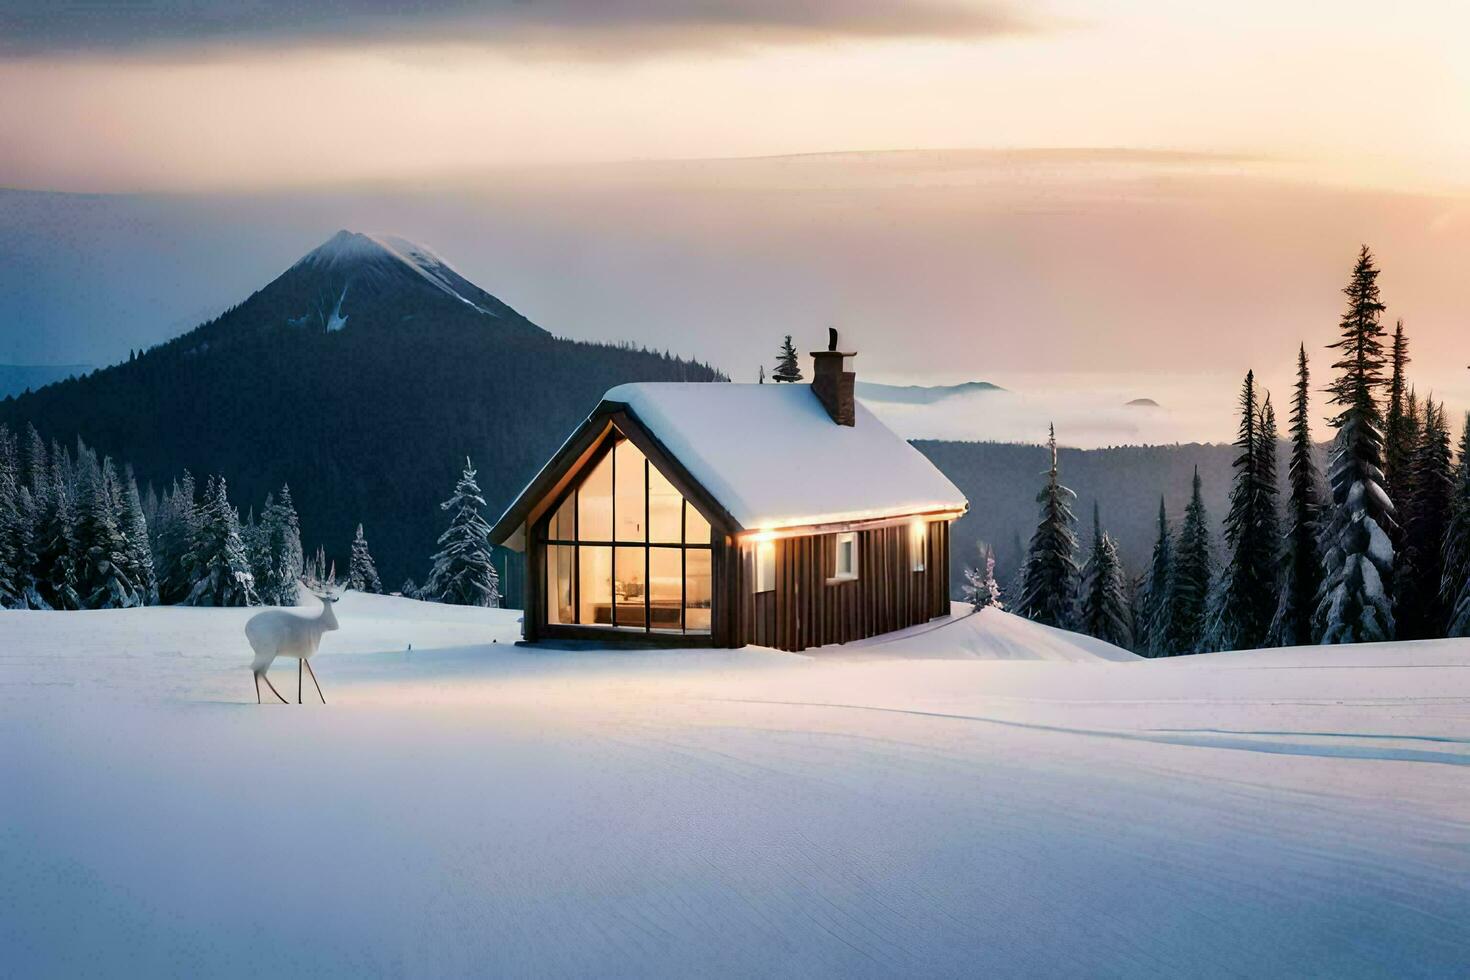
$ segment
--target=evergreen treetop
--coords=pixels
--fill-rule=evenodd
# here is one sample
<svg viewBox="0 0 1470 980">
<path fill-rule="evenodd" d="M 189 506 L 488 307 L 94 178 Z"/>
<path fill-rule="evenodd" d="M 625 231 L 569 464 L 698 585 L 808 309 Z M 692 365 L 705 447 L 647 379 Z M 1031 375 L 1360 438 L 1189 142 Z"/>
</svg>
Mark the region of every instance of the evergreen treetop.
<svg viewBox="0 0 1470 980">
<path fill-rule="evenodd" d="M 439 537 L 440 550 L 433 558 L 434 564 L 429 578 L 420 592 L 422 598 L 451 604 L 490 607 L 500 606 L 499 576 L 493 562 L 489 538 L 490 528 L 480 512 L 485 505 L 471 462 L 466 458 L 465 467 L 452 496 L 440 505 L 442 510 L 452 511 L 450 525 Z"/>
<path fill-rule="evenodd" d="M 1312 613 L 1322 578 L 1321 559 L 1318 538 L 1322 502 L 1319 495 L 1320 478 L 1313 454 L 1310 427 L 1309 367 L 1304 345 L 1299 348 L 1298 375 L 1291 417 L 1291 452 L 1288 473 L 1290 493 L 1287 509 L 1287 527 L 1280 558 L 1277 605 L 1267 640 L 1268 646 L 1306 646 L 1313 642 Z"/>
<path fill-rule="evenodd" d="M 786 335 L 778 352 L 776 367 L 771 376 L 773 381 L 791 383 L 799 382 L 803 380 L 797 353 L 793 345 L 791 335 Z"/>
<path fill-rule="evenodd" d="M 1075 518 L 1071 508 L 1075 493 L 1060 483 L 1056 440 L 1054 426 L 1049 429 L 1048 449 L 1050 461 L 1045 484 L 1036 499 L 1040 507 L 1040 519 L 1028 549 L 1021 595 L 1016 607 L 1017 612 L 1028 619 L 1055 627 L 1070 628 L 1075 619 L 1079 574 L 1076 558 Z"/>
<path fill-rule="evenodd" d="M 1329 469 L 1333 514 L 1324 536 L 1324 585 L 1314 615 L 1314 630 L 1324 643 L 1346 643 L 1393 639 L 1396 633 L 1392 596 L 1395 561 L 1394 537 L 1399 533 L 1394 506 L 1384 488 L 1382 420 L 1375 397 L 1384 383 L 1383 328 L 1378 318 L 1383 309 L 1376 281 L 1378 273 L 1367 246 L 1363 247 L 1345 292 L 1349 300 L 1340 324 L 1340 339 L 1330 346 L 1340 354 L 1333 366 L 1338 372 L 1329 388 L 1332 403 L 1341 409 L 1331 422 L 1338 429 Z"/>
</svg>

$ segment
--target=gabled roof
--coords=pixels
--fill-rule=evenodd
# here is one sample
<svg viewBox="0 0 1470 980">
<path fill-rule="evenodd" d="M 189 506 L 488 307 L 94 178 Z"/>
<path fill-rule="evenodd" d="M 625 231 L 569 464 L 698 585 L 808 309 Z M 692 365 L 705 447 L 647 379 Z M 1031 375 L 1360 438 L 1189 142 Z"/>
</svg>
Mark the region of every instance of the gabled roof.
<svg viewBox="0 0 1470 980">
<path fill-rule="evenodd" d="M 605 427 L 608 417 L 619 414 L 636 423 L 684 473 L 665 473 L 678 484 L 685 475 L 728 516 L 732 531 L 763 530 L 861 522 L 916 514 L 964 510 L 967 498 L 925 457 L 858 403 L 854 427 L 835 424 L 807 384 L 637 383 L 615 387 L 503 515 L 491 534 L 497 543 L 512 537 L 535 505 Z"/>
</svg>

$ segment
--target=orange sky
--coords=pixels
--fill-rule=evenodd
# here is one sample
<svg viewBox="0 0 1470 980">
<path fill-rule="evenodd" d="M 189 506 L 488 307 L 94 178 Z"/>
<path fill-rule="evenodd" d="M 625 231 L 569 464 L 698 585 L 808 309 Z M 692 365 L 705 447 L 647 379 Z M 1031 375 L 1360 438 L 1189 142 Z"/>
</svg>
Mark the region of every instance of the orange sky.
<svg viewBox="0 0 1470 980">
<path fill-rule="evenodd" d="M 0 210 L 0 234 L 21 227 L 55 240 L 24 254 L 32 271 L 0 280 L 0 298 L 54 326 L 19 337 L 30 358 L 86 360 L 145 342 L 234 302 L 340 226 L 403 233 L 437 247 L 474 279 L 560 334 L 647 342 L 709 357 L 741 377 L 748 319 L 796 328 L 836 321 L 863 340 L 869 363 L 891 378 L 1004 378 L 1008 372 L 1215 372 L 1224 391 L 1250 366 L 1283 388 L 1297 341 L 1329 342 L 1351 256 L 1365 240 L 1381 255 L 1390 314 L 1410 321 L 1422 385 L 1470 406 L 1464 274 L 1470 249 L 1470 5 L 1460 3 L 1120 0 L 538 0 L 534 3 L 419 1 L 412 15 L 384 17 L 376 0 L 340 0 L 330 6 L 163 0 L 108 20 L 105 6 L 14 0 L 0 11 L 0 187 L 87 192 L 165 192 L 176 209 L 250 192 L 276 202 L 236 219 L 228 259 L 210 271 L 168 246 L 116 282 L 136 296 L 136 310 L 89 341 L 60 332 L 96 319 L 34 284 L 78 261 L 86 222 Z M 900 153 L 721 163 L 726 157 L 958 148 L 1016 151 L 1013 156 Z M 1178 151 L 1136 158 L 1096 148 Z M 952 350 L 941 371 L 930 354 L 937 343 Z M 185 266 L 195 294 L 179 299 Z"/>
<path fill-rule="evenodd" d="M 1415 189 L 1461 186 L 1470 158 L 1469 7 L 1463 3 L 1291 2 L 1182 3 L 1159 0 L 1008 2 L 1001 0 L 856 0 L 776 4 L 775 0 L 633 0 L 611 5 L 582 0 L 543 0 L 538 4 L 487 3 L 489 11 L 544 11 L 531 23 L 509 12 L 466 24 L 454 19 L 381 20 L 201 25 L 179 16 L 142 37 L 114 25 L 0 18 L 0 186 L 96 191 L 210 189 L 471 173 L 503 163 L 761 155 L 826 150 L 964 147 L 1129 146 L 1282 157 L 1311 179 Z"/>
</svg>

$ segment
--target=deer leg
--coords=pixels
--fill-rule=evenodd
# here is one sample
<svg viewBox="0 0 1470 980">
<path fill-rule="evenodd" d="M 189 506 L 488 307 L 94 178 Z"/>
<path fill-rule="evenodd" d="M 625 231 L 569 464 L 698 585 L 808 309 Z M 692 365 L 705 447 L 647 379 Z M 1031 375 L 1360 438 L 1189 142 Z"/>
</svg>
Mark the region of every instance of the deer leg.
<svg viewBox="0 0 1470 980">
<path fill-rule="evenodd" d="M 302 666 L 305 660 L 301 659 L 298 659 L 298 704 L 302 704 L 302 673 L 303 675 Z"/>
<path fill-rule="evenodd" d="M 253 672 L 255 691 L 257 695 L 257 703 L 258 705 L 262 703 L 260 689 L 260 676 L 258 672 Z"/>
<path fill-rule="evenodd" d="M 256 676 L 265 681 L 266 684 L 283 704 L 288 704 L 289 702 L 282 696 L 269 679 L 268 675 L 262 672 Z"/>
<path fill-rule="evenodd" d="M 311 667 L 309 661 L 304 660 L 301 662 L 305 663 L 307 671 L 312 677 L 315 686 L 321 699 L 321 703 L 325 705 L 325 699 L 322 693 L 318 682 L 315 676 L 314 671 Z"/>
</svg>

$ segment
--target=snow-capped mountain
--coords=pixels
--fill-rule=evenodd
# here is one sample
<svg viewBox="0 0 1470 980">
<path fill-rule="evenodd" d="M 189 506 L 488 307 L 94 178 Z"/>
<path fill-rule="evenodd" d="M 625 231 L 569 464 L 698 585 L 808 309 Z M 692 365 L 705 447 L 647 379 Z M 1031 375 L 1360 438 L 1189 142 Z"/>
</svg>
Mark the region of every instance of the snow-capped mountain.
<svg viewBox="0 0 1470 980">
<path fill-rule="evenodd" d="M 632 381 L 719 380 L 723 376 L 705 365 L 663 354 L 557 338 L 466 278 L 428 248 L 394 237 L 341 231 L 287 267 L 282 274 L 221 316 L 128 361 L 0 404 L 0 420 L 17 429 L 32 421 L 45 436 L 70 445 L 78 435 L 106 454 L 132 462 L 143 481 L 165 482 L 188 468 L 197 476 L 222 473 L 243 509 L 261 504 L 267 492 L 289 482 L 311 545 L 322 544 L 333 555 L 344 553 L 359 520 L 372 535 L 380 569 L 394 588 L 408 575 L 423 576 L 443 519 L 438 506 L 469 456 L 478 468 L 489 512 L 506 503 L 609 388 Z"/>
<path fill-rule="evenodd" d="M 295 303 L 300 312 L 285 318 L 295 326 L 331 333 L 368 322 L 375 324 L 410 323 L 428 316 L 462 316 L 511 334 L 548 337 L 547 333 L 500 300 L 466 279 L 429 248 L 396 236 L 364 234 L 343 229 L 293 264 L 287 271 L 248 302 L 263 296 L 279 304 Z"/>
</svg>

